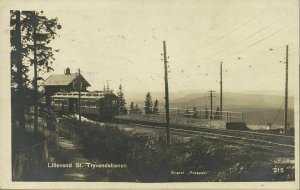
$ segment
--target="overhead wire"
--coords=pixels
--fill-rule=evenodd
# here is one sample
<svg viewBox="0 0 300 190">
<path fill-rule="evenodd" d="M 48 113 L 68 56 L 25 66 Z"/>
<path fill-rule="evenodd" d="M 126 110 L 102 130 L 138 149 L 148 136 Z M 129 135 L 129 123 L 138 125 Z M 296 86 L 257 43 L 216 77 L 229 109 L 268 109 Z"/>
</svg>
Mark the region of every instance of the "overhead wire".
<svg viewBox="0 0 300 190">
<path fill-rule="evenodd" d="M 242 50 L 243 51 L 248 49 L 254 46 L 255 45 L 256 45 L 267 39 L 272 36 L 276 34 L 282 30 L 277 30 L 277 31 L 271 34 L 260 40 L 249 46 Z"/>
<path fill-rule="evenodd" d="M 257 41 L 249 46 L 248 46 L 243 49 L 237 51 L 229 55 L 214 61 L 212 61 L 206 64 L 209 64 L 225 60 L 225 59 L 229 59 L 228 58 L 238 54 L 239 53 L 240 53 L 260 43 L 264 41 L 274 35 L 281 31 L 282 30 L 277 30 L 276 32 L 272 33 Z"/>
<path fill-rule="evenodd" d="M 207 47 L 213 44 L 229 35 L 238 30 L 244 26 L 251 22 L 263 14 L 269 9 L 267 8 L 265 9 L 255 16 L 248 20 L 242 24 L 240 25 L 236 28 L 228 32 L 222 36 L 211 42 L 207 44 L 200 48 L 202 49 Z"/>
<path fill-rule="evenodd" d="M 236 43 L 233 43 L 235 44 L 229 47 L 232 48 L 232 47 L 237 45 L 246 40 L 259 33 L 270 27 L 276 23 L 278 22 L 278 20 L 264 27 L 252 34 L 248 36 L 240 41 Z M 226 48 L 224 49 L 219 51 L 212 55 L 210 56 L 213 56 L 228 50 L 230 48 Z"/>
</svg>

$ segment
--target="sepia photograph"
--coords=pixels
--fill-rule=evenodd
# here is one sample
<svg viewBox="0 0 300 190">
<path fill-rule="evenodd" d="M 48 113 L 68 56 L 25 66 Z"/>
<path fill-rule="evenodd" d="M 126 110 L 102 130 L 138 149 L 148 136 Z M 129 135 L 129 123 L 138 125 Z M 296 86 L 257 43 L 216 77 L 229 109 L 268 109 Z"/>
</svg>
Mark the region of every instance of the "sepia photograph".
<svg viewBox="0 0 300 190">
<path fill-rule="evenodd" d="M 0 188 L 9 189 L 169 189 L 299 189 L 299 0 L 157 0 L 86 0 L 49 0 L 20 2 L 2 0 L 0 4 L 1 46 L 0 86 L 1 90 L 1 161 Z"/>
</svg>

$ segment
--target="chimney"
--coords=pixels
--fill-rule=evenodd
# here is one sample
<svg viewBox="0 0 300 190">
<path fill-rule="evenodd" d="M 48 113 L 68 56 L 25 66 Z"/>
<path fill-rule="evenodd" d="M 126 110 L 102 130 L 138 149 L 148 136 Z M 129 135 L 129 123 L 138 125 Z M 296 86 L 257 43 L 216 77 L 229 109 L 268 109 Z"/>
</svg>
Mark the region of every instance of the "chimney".
<svg viewBox="0 0 300 190">
<path fill-rule="evenodd" d="M 71 73 L 70 72 L 70 68 L 68 66 L 65 71 L 65 75 L 70 75 Z"/>
</svg>

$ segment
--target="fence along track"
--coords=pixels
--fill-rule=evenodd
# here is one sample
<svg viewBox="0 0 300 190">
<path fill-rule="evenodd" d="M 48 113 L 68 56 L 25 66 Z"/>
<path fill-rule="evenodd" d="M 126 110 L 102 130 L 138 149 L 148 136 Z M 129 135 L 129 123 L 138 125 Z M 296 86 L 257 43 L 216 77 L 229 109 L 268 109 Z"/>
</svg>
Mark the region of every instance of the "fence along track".
<svg viewBox="0 0 300 190">
<path fill-rule="evenodd" d="M 270 152 L 278 154 L 278 153 L 283 154 L 287 156 L 294 156 L 294 147 L 293 145 L 277 143 L 268 141 L 266 141 L 259 139 L 248 138 L 234 135 L 216 134 L 217 133 L 199 131 L 197 130 L 185 129 L 171 128 L 170 130 L 175 133 L 179 135 L 185 134 L 186 135 L 193 136 L 197 136 L 202 135 L 202 137 L 220 141 L 228 142 L 229 143 L 236 144 L 244 146 L 248 146 L 261 149 L 266 150 Z M 160 130 L 164 130 L 164 128 L 159 126 L 146 125 L 133 123 L 129 123 L 130 126 L 135 126 L 139 127 L 155 129 Z"/>
</svg>

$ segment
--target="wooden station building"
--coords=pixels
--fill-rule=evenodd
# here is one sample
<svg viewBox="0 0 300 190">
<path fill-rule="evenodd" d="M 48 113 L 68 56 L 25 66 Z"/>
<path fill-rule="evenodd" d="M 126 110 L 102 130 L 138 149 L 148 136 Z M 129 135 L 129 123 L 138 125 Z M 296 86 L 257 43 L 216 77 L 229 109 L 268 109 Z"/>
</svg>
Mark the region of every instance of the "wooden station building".
<svg viewBox="0 0 300 190">
<path fill-rule="evenodd" d="M 91 86 L 87 80 L 80 74 L 76 73 L 72 73 L 70 72 L 70 68 L 66 68 L 65 73 L 63 74 L 54 74 L 48 77 L 43 84 L 45 92 L 46 102 L 48 108 L 51 104 L 51 96 L 58 92 L 70 92 L 79 91 L 79 87 L 81 86 L 81 91 L 83 92 L 87 92 L 87 87 Z"/>
</svg>

